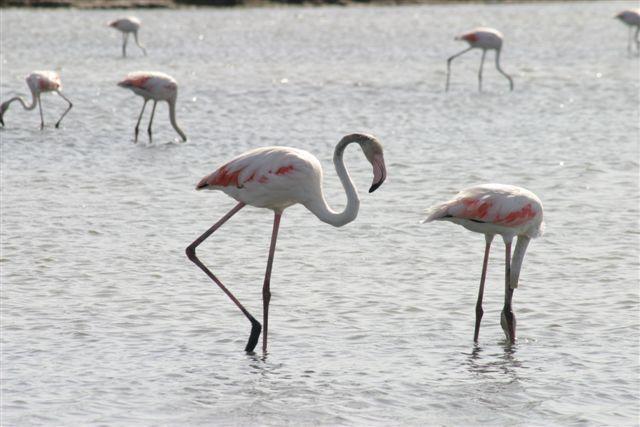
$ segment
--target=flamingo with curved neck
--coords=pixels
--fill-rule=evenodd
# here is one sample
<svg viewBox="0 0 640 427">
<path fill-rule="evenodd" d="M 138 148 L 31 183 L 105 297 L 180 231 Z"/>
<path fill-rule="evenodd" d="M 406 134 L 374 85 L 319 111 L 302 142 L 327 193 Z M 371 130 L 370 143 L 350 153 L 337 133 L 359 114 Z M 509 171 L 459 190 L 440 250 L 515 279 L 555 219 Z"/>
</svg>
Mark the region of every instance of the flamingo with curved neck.
<svg viewBox="0 0 640 427">
<path fill-rule="evenodd" d="M 60 123 L 65 116 L 73 106 L 70 100 L 62 94 L 62 85 L 60 75 L 54 71 L 37 71 L 28 75 L 25 80 L 30 90 L 32 97 L 31 104 L 28 105 L 26 101 L 21 96 L 16 96 L 0 104 L 0 125 L 4 126 L 4 115 L 12 102 L 18 101 L 22 105 L 25 110 L 29 111 L 35 109 L 36 105 L 39 107 L 41 122 L 40 128 L 44 129 L 44 121 L 41 100 L 41 94 L 48 92 L 55 92 L 68 103 L 68 107 L 63 113 L 55 125 L 56 128 L 59 128 Z"/>
<path fill-rule="evenodd" d="M 451 62 L 459 56 L 475 48 L 482 49 L 482 54 L 480 66 L 478 73 L 478 79 L 479 91 L 482 91 L 482 77 L 484 61 L 488 50 L 495 50 L 495 63 L 497 71 L 503 75 L 509 82 L 511 92 L 514 87 L 513 78 L 503 70 L 500 65 L 500 57 L 503 41 L 503 34 L 493 28 L 479 27 L 465 34 L 455 37 L 455 40 L 462 40 L 468 43 L 469 47 L 447 59 L 447 73 L 445 91 L 449 90 Z"/>
<path fill-rule="evenodd" d="M 263 352 L 267 350 L 268 320 L 268 313 L 270 298 L 270 280 L 279 225 L 284 209 L 298 203 L 302 204 L 322 221 L 337 227 L 347 224 L 357 217 L 360 204 L 357 190 L 351 179 L 344 163 L 343 156 L 346 147 L 353 143 L 359 144 L 366 158 L 373 165 L 373 182 L 368 192 L 374 192 L 386 179 L 386 169 L 384 161 L 382 145 L 374 136 L 356 133 L 345 136 L 336 146 L 333 159 L 337 174 L 344 188 L 347 198 L 347 204 L 341 212 L 336 212 L 327 204 L 322 187 L 323 172 L 320 163 L 316 157 L 306 151 L 294 148 L 276 146 L 254 149 L 238 156 L 203 178 L 197 185 L 196 189 L 220 190 L 238 201 L 237 205 L 190 245 L 186 249 L 187 257 L 200 268 L 226 293 L 252 324 L 252 330 L 245 351 L 250 352 L 255 348 L 261 332 L 262 326 L 245 308 L 240 302 L 200 260 L 196 255 L 196 248 L 236 213 L 246 205 L 274 210 L 274 220 L 269 253 L 263 288 Z"/>
<path fill-rule="evenodd" d="M 134 130 L 135 135 L 134 142 L 137 142 L 140 124 L 146 105 L 149 100 L 153 100 L 153 105 L 148 127 L 147 131 L 149 136 L 149 140 L 152 141 L 152 125 L 158 100 L 159 101 L 166 101 L 169 106 L 169 115 L 170 123 L 183 140 L 186 141 L 187 137 L 178 125 L 175 116 L 175 106 L 177 98 L 177 90 L 178 88 L 176 80 L 164 73 L 158 72 L 136 72 L 128 74 L 122 81 L 118 83 L 118 86 L 130 89 L 139 96 L 143 97 L 144 102 Z"/>
</svg>

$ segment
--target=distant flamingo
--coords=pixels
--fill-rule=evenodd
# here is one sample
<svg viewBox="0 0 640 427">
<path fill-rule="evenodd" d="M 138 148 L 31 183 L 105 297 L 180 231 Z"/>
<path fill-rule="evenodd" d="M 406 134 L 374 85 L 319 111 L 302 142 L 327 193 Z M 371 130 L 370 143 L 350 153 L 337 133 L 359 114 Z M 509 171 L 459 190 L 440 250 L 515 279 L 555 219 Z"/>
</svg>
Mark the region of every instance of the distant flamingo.
<svg viewBox="0 0 640 427">
<path fill-rule="evenodd" d="M 627 49 L 629 54 L 633 53 L 632 52 L 632 44 L 634 39 L 636 46 L 636 54 L 640 56 L 640 9 L 628 9 L 630 10 L 625 10 L 614 16 L 629 27 L 628 44 Z M 632 34 L 635 26 L 635 36 Z"/>
<path fill-rule="evenodd" d="M 526 250 L 531 238 L 539 237 L 544 229 L 542 204 L 538 197 L 526 189 L 510 185 L 486 184 L 462 190 L 452 199 L 428 210 L 428 216 L 423 222 L 438 220 L 446 220 L 459 224 L 472 231 L 485 234 L 486 244 L 480 285 L 476 308 L 476 319 L 474 341 L 478 341 L 480 322 L 483 314 L 482 301 L 490 247 L 495 234 L 501 235 L 506 246 L 505 281 L 505 300 L 501 318 L 501 324 L 507 338 L 512 344 L 516 340 L 516 321 L 512 309 L 513 290 L 517 288 L 521 268 Z M 518 236 L 513 258 L 511 258 L 511 245 L 514 236 Z"/>
<path fill-rule="evenodd" d="M 474 48 L 479 48 L 483 50 L 478 76 L 479 86 L 479 90 L 482 91 L 482 78 L 483 66 L 487 50 L 495 50 L 495 62 L 497 70 L 508 79 L 512 91 L 514 86 L 513 80 L 508 74 L 501 69 L 499 61 L 503 40 L 503 35 L 498 31 L 491 28 L 479 27 L 471 31 L 455 38 L 455 40 L 464 40 L 468 42 L 470 46 L 466 49 L 448 58 L 447 63 L 447 70 L 446 91 L 449 91 L 450 71 L 452 60 Z"/>
<path fill-rule="evenodd" d="M 347 224 L 356 218 L 359 208 L 359 200 L 357 191 L 349 176 L 343 160 L 344 149 L 351 143 L 358 143 L 367 159 L 373 165 L 373 183 L 368 192 L 374 192 L 385 180 L 386 174 L 382 145 L 375 137 L 363 134 L 351 134 L 342 138 L 335 148 L 333 160 L 337 173 L 346 192 L 347 204 L 343 212 L 335 212 L 327 204 L 322 187 L 323 172 L 319 160 L 308 152 L 296 148 L 274 146 L 254 149 L 235 158 L 201 180 L 195 189 L 220 190 L 239 202 L 236 206 L 190 245 L 186 250 L 187 257 L 203 270 L 229 297 L 244 314 L 252 324 L 252 330 L 245 351 L 252 352 L 258 341 L 261 329 L 260 324 L 222 283 L 196 256 L 196 248 L 215 231 L 247 204 L 257 207 L 274 210 L 274 221 L 267 266 L 263 287 L 263 320 L 264 324 L 263 351 L 267 349 L 268 312 L 270 297 L 270 280 L 277 237 L 281 216 L 285 208 L 298 203 L 302 204 L 322 221 L 337 227 Z"/>
<path fill-rule="evenodd" d="M 126 57 L 126 49 L 128 38 L 130 33 L 133 33 L 135 42 L 138 47 L 142 50 L 144 55 L 147 55 L 146 49 L 139 43 L 138 38 L 138 31 L 141 25 L 141 21 L 137 17 L 130 16 L 109 22 L 108 25 L 117 29 L 122 32 L 123 37 L 122 54 L 123 57 Z"/>
<path fill-rule="evenodd" d="M 135 142 L 137 142 L 140 122 L 147 103 L 151 98 L 153 101 L 153 106 L 148 128 L 148 132 L 150 140 L 152 136 L 152 124 L 154 117 L 156 106 L 158 101 L 166 101 L 169 106 L 169 116 L 172 126 L 181 137 L 183 141 L 187 141 L 187 137 L 177 124 L 175 114 L 175 107 L 177 96 L 177 82 L 170 76 L 164 73 L 158 72 L 134 72 L 127 75 L 125 79 L 118 83 L 118 86 L 131 89 L 135 93 L 143 97 L 144 101 L 135 129 Z"/>
<path fill-rule="evenodd" d="M 73 106 L 70 100 L 62 94 L 62 85 L 60 77 L 58 73 L 54 71 L 34 71 L 26 77 L 26 82 L 32 94 L 32 100 L 29 106 L 21 97 L 17 96 L 6 101 L 0 105 L 0 124 L 4 126 L 3 116 L 8 109 L 11 103 L 18 100 L 26 110 L 33 110 L 38 104 L 41 118 L 41 129 L 44 129 L 44 122 L 41 101 L 40 97 L 41 93 L 51 92 L 55 92 L 66 101 L 69 103 L 68 107 L 56 123 L 54 127 L 58 128 L 61 121 Z"/>
</svg>

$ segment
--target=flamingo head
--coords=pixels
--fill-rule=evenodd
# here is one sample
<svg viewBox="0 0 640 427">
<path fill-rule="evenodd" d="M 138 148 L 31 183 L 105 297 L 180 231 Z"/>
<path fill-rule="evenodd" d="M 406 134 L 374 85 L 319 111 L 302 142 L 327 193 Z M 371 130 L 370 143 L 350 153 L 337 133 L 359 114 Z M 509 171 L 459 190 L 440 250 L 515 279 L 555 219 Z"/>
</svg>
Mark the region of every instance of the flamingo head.
<svg viewBox="0 0 640 427">
<path fill-rule="evenodd" d="M 372 184 L 369 190 L 369 193 L 373 192 L 382 185 L 386 178 L 386 170 L 383 152 L 383 146 L 376 138 L 370 135 L 362 135 L 359 141 L 358 141 L 367 159 L 373 166 L 373 175 L 374 175 Z"/>
<path fill-rule="evenodd" d="M 9 102 L 5 102 L 1 104 L 0 105 L 0 124 L 3 128 L 5 125 L 3 119 L 4 113 L 8 110 L 9 104 Z"/>
</svg>

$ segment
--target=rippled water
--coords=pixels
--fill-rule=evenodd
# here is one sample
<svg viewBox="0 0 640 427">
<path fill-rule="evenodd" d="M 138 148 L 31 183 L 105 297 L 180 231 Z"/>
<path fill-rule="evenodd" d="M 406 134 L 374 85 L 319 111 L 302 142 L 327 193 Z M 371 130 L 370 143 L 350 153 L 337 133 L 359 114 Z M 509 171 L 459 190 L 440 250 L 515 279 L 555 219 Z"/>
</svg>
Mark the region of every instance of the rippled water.
<svg viewBox="0 0 640 427">
<path fill-rule="evenodd" d="M 640 395 L 638 274 L 639 238 L 639 60 L 626 56 L 626 28 L 611 16 L 634 3 L 603 2 L 562 4 L 317 8 L 136 10 L 144 25 L 140 35 L 150 54 L 144 58 L 133 44 L 128 59 L 120 59 L 120 35 L 103 24 L 129 11 L 2 10 L 2 99 L 27 91 L 23 79 L 30 70 L 60 68 L 66 93 L 75 104 L 58 131 L 52 126 L 66 104 L 54 95 L 43 95 L 46 128 L 40 132 L 38 111 L 25 112 L 13 104 L 1 135 L 2 425 L 638 425 Z M 235 204 L 222 193 L 194 191 L 195 182 L 233 156 L 256 146 L 279 144 L 307 149 L 318 156 L 326 170 L 325 184 L 331 204 L 343 207 L 344 197 L 330 160 L 339 137 L 354 130 L 375 133 L 385 144 L 389 179 L 375 194 L 363 194 L 358 220 L 338 230 L 319 221 L 301 206 L 288 209 L 283 217 L 272 282 L 269 355 L 243 353 L 250 325 L 214 284 L 184 256 L 184 248 Z M 507 347 L 499 323 L 503 292 L 502 243 L 493 246 L 479 346 L 472 343 L 475 302 L 485 239 L 450 223 L 419 224 L 423 209 L 447 198 L 464 186 L 489 181 L 522 185 L 538 194 L 546 207 L 547 234 L 531 244 L 514 302 L 520 341 Z M 261 311 L 261 290 L 272 220 L 271 212 L 247 207 L 200 247 L 199 254 L 257 317 Z M 176 144 L 164 104 L 157 109 L 154 144 L 133 144 L 133 128 L 142 100 L 114 84 L 130 70 L 155 69 L 173 75 L 179 81 L 178 120 L 190 141 Z M 451 92 L 444 94 L 445 58 L 465 47 L 452 36 L 480 24 L 497 27 L 506 35 L 502 66 L 515 77 L 515 92 L 487 61 L 484 94 L 475 90 L 479 51 L 454 61 Z M 357 149 L 350 149 L 345 157 L 356 183 L 364 190 L 370 184 L 371 170 Z"/>
</svg>

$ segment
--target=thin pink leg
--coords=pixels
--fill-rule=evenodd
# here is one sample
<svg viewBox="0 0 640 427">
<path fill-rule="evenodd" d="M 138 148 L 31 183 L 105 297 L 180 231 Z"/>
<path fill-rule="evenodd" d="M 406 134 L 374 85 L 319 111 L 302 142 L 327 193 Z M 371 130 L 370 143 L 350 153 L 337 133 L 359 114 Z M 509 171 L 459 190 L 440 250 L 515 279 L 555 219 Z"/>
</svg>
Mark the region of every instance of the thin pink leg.
<svg viewBox="0 0 640 427">
<path fill-rule="evenodd" d="M 246 205 L 240 201 L 234 208 L 191 244 L 187 247 L 186 251 L 187 257 L 205 272 L 223 291 L 235 304 L 251 322 L 252 328 L 249 340 L 244 351 L 252 352 L 258 341 L 261 330 L 261 325 L 245 308 L 239 301 L 222 283 L 196 256 L 196 248 L 215 231 L 219 228 L 236 213 Z"/>
<path fill-rule="evenodd" d="M 271 296 L 270 287 L 270 280 L 278 233 L 280 221 L 282 213 L 275 212 L 274 221 L 267 266 L 265 276 L 263 287 L 263 324 L 264 328 L 263 339 L 263 352 L 266 352 L 267 346 L 268 324 L 268 316 L 269 304 Z"/>
<path fill-rule="evenodd" d="M 479 290 L 476 307 L 476 319 L 474 337 L 474 342 L 478 342 L 479 331 L 480 327 L 481 320 L 483 316 L 482 301 L 483 299 L 484 287 L 486 276 L 490 249 L 493 236 L 486 235 L 486 244 L 483 263 L 480 285 Z"/>
</svg>

